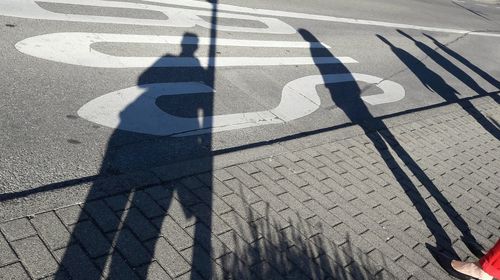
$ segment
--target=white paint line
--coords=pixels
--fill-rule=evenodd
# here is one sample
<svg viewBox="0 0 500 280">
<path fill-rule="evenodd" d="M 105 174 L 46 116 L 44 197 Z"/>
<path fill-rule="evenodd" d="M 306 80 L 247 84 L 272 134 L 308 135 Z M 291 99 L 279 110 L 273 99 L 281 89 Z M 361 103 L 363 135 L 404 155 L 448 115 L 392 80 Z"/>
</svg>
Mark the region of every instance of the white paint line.
<svg viewBox="0 0 500 280">
<path fill-rule="evenodd" d="M 152 67 L 201 67 L 214 66 L 218 67 L 241 66 L 303 65 L 338 63 L 358 63 L 354 59 L 343 57 L 320 57 L 316 58 L 308 57 L 217 57 L 216 61 L 207 57 L 177 57 L 173 56 L 155 57 L 123 57 L 106 54 L 92 49 L 92 44 L 103 42 L 130 43 L 150 43 L 173 44 L 195 44 L 206 45 L 211 44 L 210 38 L 205 37 L 197 38 L 193 37 L 141 35 L 94 33 L 52 33 L 28 38 L 19 42 L 14 46 L 22 53 L 47 60 L 81 66 L 111 68 Z M 312 43 L 300 41 L 269 41 L 222 39 L 217 39 L 217 46 L 232 46 L 278 48 L 330 48 L 325 44 L 317 42 Z"/>
<path fill-rule="evenodd" d="M 201 17 L 211 17 L 211 11 L 177 8 L 128 2 L 93 0 L 45 0 L 42 2 L 53 3 L 83 5 L 88 6 L 101 7 L 124 8 L 145 10 L 161 12 L 166 15 L 169 19 L 144 19 L 119 17 L 67 14 L 57 13 L 48 11 L 38 6 L 34 0 L 0 0 L 0 15 L 25 18 L 51 20 L 77 22 L 124 24 L 152 26 L 162 26 L 186 28 L 200 26 L 208 29 L 212 28 L 212 24 Z M 237 32 L 247 32 L 277 34 L 292 34 L 296 32 L 294 28 L 278 19 L 266 17 L 260 17 L 249 15 L 226 13 L 221 12 L 216 15 L 220 18 L 224 18 L 253 21 L 262 23 L 267 27 L 259 28 L 245 27 L 225 25 L 216 25 L 216 29 L 220 31 Z"/>
<path fill-rule="evenodd" d="M 383 94 L 361 97 L 366 102 L 373 105 L 398 101 L 405 97 L 405 92 L 401 85 L 391 81 L 384 81 L 380 78 L 363 74 L 352 73 L 348 74 L 315 75 L 303 77 L 290 82 L 283 88 L 280 104 L 271 110 L 210 116 L 205 116 L 201 108 L 196 108 L 196 117 L 180 117 L 169 114 L 157 107 L 155 101 L 161 96 L 191 94 L 213 94 L 212 89 L 204 84 L 192 82 L 186 83 L 162 83 L 138 85 L 106 94 L 90 101 L 78 110 L 79 116 L 90 121 L 107 127 L 140 133 L 164 136 L 185 136 L 219 132 L 273 124 L 281 124 L 305 117 L 318 109 L 321 101 L 316 90 L 317 85 L 325 84 L 360 81 L 374 84 L 382 90 Z"/>
<path fill-rule="evenodd" d="M 210 23 L 204 20 L 200 16 L 210 17 L 212 12 L 189 9 L 184 9 L 139 3 L 96 0 L 46 0 L 42 2 L 84 5 L 102 7 L 109 7 L 138 9 L 156 11 L 164 13 L 168 18 L 167 20 L 144 19 L 85 15 L 65 14 L 56 13 L 45 10 L 36 4 L 34 0 L 0 0 L 0 15 L 25 18 L 83 22 L 142 25 L 152 26 L 191 27 L 198 25 L 210 29 Z M 312 14 L 253 8 L 224 4 L 220 4 L 216 6 L 219 11 L 234 12 L 264 16 L 295 18 L 302 19 L 344 23 L 386 27 L 391 28 L 410 29 L 426 31 L 465 34 L 493 37 L 500 37 L 500 34 L 487 32 L 473 32 L 468 30 L 423 26 L 388 22 Z M 219 12 L 217 17 L 259 21 L 267 25 L 267 28 L 255 28 L 232 26 L 216 25 L 217 30 L 224 31 L 265 33 L 284 34 L 293 34 L 296 30 L 287 24 L 277 19 L 273 18 Z M 146 0 L 150 2 L 154 2 L 192 8 L 212 9 L 212 4 L 204 1 L 186 0 Z"/>
<path fill-rule="evenodd" d="M 377 105 L 390 103 L 395 102 L 402 100 L 405 96 L 405 91 L 403 87 L 399 84 L 395 82 L 388 80 L 384 80 L 381 78 L 369 75 L 361 74 L 356 74 L 356 81 L 362 81 L 368 83 L 374 84 L 381 89 L 384 93 L 366 96 L 361 96 L 361 99 L 365 102 L 371 105 Z"/>
<path fill-rule="evenodd" d="M 409 29 L 425 31 L 440 32 L 462 34 L 466 34 L 493 37 L 500 37 L 500 33 L 480 32 L 475 32 L 467 30 L 456 29 L 424 26 L 398 23 L 380 21 L 338 17 L 313 14 L 302 13 L 274 10 L 251 8 L 225 4 L 218 4 L 217 6 L 218 10 L 222 11 L 237 12 L 265 16 L 282 17 L 303 19 L 354 24 L 376 26 L 403 29 Z M 212 4 L 204 1 L 188 0 L 144 0 L 144 1 L 161 3 L 174 5 L 208 9 L 212 9 Z"/>
</svg>

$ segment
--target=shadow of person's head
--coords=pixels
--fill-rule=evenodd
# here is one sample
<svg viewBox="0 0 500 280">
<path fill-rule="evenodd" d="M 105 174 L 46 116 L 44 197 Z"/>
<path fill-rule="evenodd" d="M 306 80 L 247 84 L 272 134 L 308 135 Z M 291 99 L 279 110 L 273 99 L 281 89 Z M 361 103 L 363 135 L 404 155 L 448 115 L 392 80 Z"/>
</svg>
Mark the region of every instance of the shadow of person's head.
<svg viewBox="0 0 500 280">
<path fill-rule="evenodd" d="M 181 57 L 194 57 L 194 55 L 198 48 L 199 40 L 198 36 L 193 33 L 187 32 L 183 34 L 183 37 L 181 43 L 182 50 L 180 54 Z"/>
<path fill-rule="evenodd" d="M 296 31 L 302 36 L 305 41 L 310 42 L 317 42 L 319 41 L 312 33 L 305 29 L 301 28 L 300 28 Z"/>
<path fill-rule="evenodd" d="M 376 37 L 386 44 L 390 46 L 391 47 L 395 47 L 391 42 L 381 35 L 377 34 L 376 33 Z"/>
</svg>

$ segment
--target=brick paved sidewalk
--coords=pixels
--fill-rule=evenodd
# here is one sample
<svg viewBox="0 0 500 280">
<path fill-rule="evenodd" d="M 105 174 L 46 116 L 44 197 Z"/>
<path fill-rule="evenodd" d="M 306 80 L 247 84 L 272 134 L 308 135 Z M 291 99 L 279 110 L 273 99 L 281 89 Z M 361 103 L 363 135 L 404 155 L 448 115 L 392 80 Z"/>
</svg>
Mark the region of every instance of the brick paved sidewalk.
<svg viewBox="0 0 500 280">
<path fill-rule="evenodd" d="M 160 168 L 154 173 L 162 183 L 149 182 L 131 192 L 113 188 L 114 194 L 105 192 L 80 203 L 11 220 L 0 223 L 0 279 L 98 279 L 103 276 L 113 279 L 201 279 L 205 278 L 268 279 L 450 279 L 437 264 L 426 247 L 426 243 L 466 259 L 474 259 L 460 238 L 474 239 L 485 247 L 492 246 L 500 236 L 500 142 L 478 122 L 479 116 L 471 116 L 457 104 L 386 120 L 389 130 L 372 131 L 366 135 L 359 127 L 337 130 L 290 141 L 279 145 L 285 148 L 279 154 L 193 174 L 174 172 L 182 178 L 162 177 Z M 500 117 L 499 104 L 489 97 L 474 100 L 474 106 L 496 126 Z"/>
</svg>

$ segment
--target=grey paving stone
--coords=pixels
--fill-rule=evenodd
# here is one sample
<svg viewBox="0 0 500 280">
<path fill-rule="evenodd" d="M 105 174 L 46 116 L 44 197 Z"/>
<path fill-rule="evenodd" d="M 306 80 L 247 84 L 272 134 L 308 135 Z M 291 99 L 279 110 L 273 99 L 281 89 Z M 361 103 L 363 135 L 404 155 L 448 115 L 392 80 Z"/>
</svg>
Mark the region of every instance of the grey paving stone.
<svg viewBox="0 0 500 280">
<path fill-rule="evenodd" d="M 315 167 L 318 168 L 325 166 L 325 164 L 320 161 L 316 159 L 316 157 L 322 155 L 312 147 L 311 148 L 307 148 L 300 151 L 295 152 L 295 154 L 302 158 L 304 160 L 308 162 Z"/>
<path fill-rule="evenodd" d="M 293 231 L 306 238 L 312 237 L 320 232 L 320 230 L 313 227 L 308 224 L 306 220 L 300 217 L 297 212 L 294 211 L 290 208 L 287 209 L 282 211 L 279 214 L 292 225 L 291 226 L 290 228 L 285 228 L 284 231 L 288 230 L 289 229 Z M 314 217 L 310 219 L 314 219 L 316 217 Z"/>
<path fill-rule="evenodd" d="M 119 228 L 120 221 L 116 215 L 111 208 L 107 206 L 103 200 L 94 200 L 96 201 L 87 202 L 83 207 L 84 211 L 92 218 L 103 232 L 115 231 Z"/>
<path fill-rule="evenodd" d="M 381 266 L 386 270 L 397 277 L 397 279 L 408 279 L 411 275 L 410 273 L 403 268 L 398 265 L 391 260 L 385 257 L 384 256 L 379 250 L 375 249 L 368 253 L 368 255 L 371 261 Z"/>
<path fill-rule="evenodd" d="M 210 254 L 213 259 L 217 259 L 229 253 L 230 249 L 226 245 L 222 243 L 219 237 L 230 231 L 230 229 L 224 233 L 219 235 L 215 232 L 204 224 L 200 223 L 192 226 L 186 230 L 193 240 L 193 245 L 198 244 L 202 247 L 208 252 L 210 251 Z M 194 242 L 195 238 L 198 241 Z"/>
<path fill-rule="evenodd" d="M 86 253 L 82 249 L 79 245 L 74 244 L 66 248 L 55 251 L 54 254 L 61 265 L 68 273 L 73 279 L 99 279 L 101 274 L 97 268 L 92 262 Z M 56 274 L 56 279 L 58 279 L 59 273 L 63 273 L 60 268 Z"/>
<path fill-rule="evenodd" d="M 251 211 L 251 208 L 247 202 L 240 197 L 234 194 L 225 197 L 224 199 L 231 208 L 233 210 L 239 214 L 243 219 L 249 222 L 255 221 L 257 219 L 261 218 L 261 214 L 257 213 Z"/>
<path fill-rule="evenodd" d="M 221 214 L 221 219 L 227 223 L 240 237 L 248 243 L 251 243 L 257 239 L 261 238 L 261 234 L 254 229 L 251 224 L 250 224 L 237 214 L 237 213 L 233 211 L 222 215 Z"/>
<path fill-rule="evenodd" d="M 261 160 L 252 162 L 253 167 L 254 166 L 269 177 L 272 180 L 278 180 L 284 177 L 283 176 L 283 175 L 278 172 L 272 167 L 267 164 L 271 161 L 268 159 L 263 159 L 265 160 Z"/>
<path fill-rule="evenodd" d="M 314 216 L 315 214 L 310 210 L 301 202 L 295 198 L 289 193 L 285 193 L 279 196 L 280 200 L 284 202 L 286 204 L 297 213 L 303 219 L 308 219 Z"/>
<path fill-rule="evenodd" d="M 328 182 L 328 179 L 321 182 L 315 178 L 315 177 L 310 174 L 306 173 L 301 173 L 299 176 L 309 183 L 307 184 L 313 187 L 323 194 L 328 194 L 326 193 L 332 192 L 332 189 L 326 185 L 324 184 Z"/>
<path fill-rule="evenodd" d="M 394 261 L 395 261 L 401 257 L 404 253 L 400 252 L 396 250 L 391 246 L 386 243 L 386 240 L 381 239 L 380 237 L 375 234 L 374 234 L 372 230 L 369 230 L 365 232 L 360 236 L 372 244 L 387 258 L 389 258 Z"/>
<path fill-rule="evenodd" d="M 252 274 L 248 277 L 259 279 L 287 279 L 285 275 L 284 275 L 273 267 L 269 262 L 265 261 L 263 261 L 251 267 L 250 270 Z"/>
<path fill-rule="evenodd" d="M 299 187 L 290 181 L 286 179 L 283 179 L 276 182 L 279 185 L 289 193 L 296 199 L 302 202 L 303 202 L 308 200 L 312 198 L 305 192 L 300 188 L 303 187 L 307 185 L 307 183 L 306 183 Z"/>
<path fill-rule="evenodd" d="M 69 245 L 71 238 L 70 234 L 66 228 L 59 219 L 53 211 L 36 215 L 31 221 L 37 230 L 43 240 L 47 243 L 48 247 L 52 250 L 63 248 Z"/>
<path fill-rule="evenodd" d="M 252 175 L 252 176 L 248 174 L 240 168 L 237 166 L 232 166 L 225 169 L 229 172 L 236 178 L 242 182 L 244 182 L 244 184 L 250 188 L 253 188 L 261 184 L 258 181 L 254 179 L 253 174 Z"/>
<path fill-rule="evenodd" d="M 19 263 L 13 263 L 13 264 L 1 267 L 0 268 L 0 279 L 3 280 L 29 280 L 31 279 L 23 268 L 21 264 Z"/>
<path fill-rule="evenodd" d="M 129 201 L 127 196 L 122 194 L 118 195 L 117 195 L 105 198 L 104 200 L 109 207 L 114 211 L 116 212 L 118 211 L 122 211 L 129 208 L 131 203 Z"/>
<path fill-rule="evenodd" d="M 220 216 L 214 215 L 212 215 L 211 220 L 211 229 L 214 234 L 218 235 L 220 234 L 228 231 L 232 229 L 231 228 L 225 221 L 220 218 Z M 205 221 L 201 221 L 200 219 L 200 223 L 203 222 L 206 226 L 207 224 L 207 222 Z M 226 212 L 229 213 L 231 212 Z"/>
<path fill-rule="evenodd" d="M 243 199 L 249 204 L 251 204 L 261 200 L 261 198 L 254 193 L 251 188 L 237 180 L 238 179 L 234 179 L 225 182 L 233 191 L 234 189 L 234 193 Z M 220 198 L 225 199 L 226 196 Z"/>
<path fill-rule="evenodd" d="M 277 157 L 276 155 L 276 160 L 280 162 L 280 163 L 284 166 L 279 169 L 286 168 L 291 172 L 295 174 L 300 174 L 306 171 L 300 167 L 296 164 L 296 161 L 293 161 L 288 157 L 284 155 L 278 155 Z M 296 156 L 297 161 L 300 161 L 301 159 L 297 157 Z M 292 155 L 294 154 L 289 153 Z M 279 171 L 278 168 L 277 171 Z"/>
<path fill-rule="evenodd" d="M 261 199 L 269 204 L 275 211 L 279 212 L 287 208 L 288 208 L 279 198 L 272 193 L 266 188 L 264 186 L 260 186 L 253 189 L 253 190 Z"/>
<path fill-rule="evenodd" d="M 211 211 L 210 207 L 204 204 L 200 203 L 189 207 L 190 213 L 192 215 L 196 218 L 196 222 L 202 222 L 206 224 L 206 225 L 210 225 L 211 223 L 212 218 L 215 217 Z"/>
<path fill-rule="evenodd" d="M 342 221 L 337 217 L 331 213 L 325 208 L 321 206 L 318 202 L 314 200 L 311 200 L 304 203 L 311 211 L 320 217 L 323 222 L 332 227 L 334 227 L 343 222 Z"/>
<path fill-rule="evenodd" d="M 223 279 L 224 272 L 205 250 L 205 249 L 201 247 L 197 247 L 193 246 L 181 252 L 184 258 L 190 262 L 191 271 L 196 271 L 202 278 L 207 279 Z"/>
<path fill-rule="evenodd" d="M 207 206 L 210 202 L 211 204 L 212 210 L 216 215 L 220 215 L 228 212 L 232 210 L 231 206 L 230 206 L 222 199 L 215 195 L 211 196 L 213 197 L 203 197 L 202 199 L 205 203 Z M 207 201 L 211 199 L 211 202 Z"/>
<path fill-rule="evenodd" d="M 351 185 L 345 187 L 339 186 L 334 186 L 331 188 L 332 192 L 327 193 L 324 195 L 330 199 L 330 200 L 335 201 L 336 201 L 336 197 L 339 196 L 345 201 L 350 201 L 358 198 L 358 196 L 350 191 L 350 189 L 352 189 Z M 329 185 L 332 183 L 327 181 L 329 180 L 325 180 L 325 184 Z"/>
<path fill-rule="evenodd" d="M 45 246 L 40 238 L 35 236 L 24 239 L 12 242 L 12 246 L 19 257 L 32 277 L 37 278 L 41 278 L 52 274 L 56 272 L 58 268 L 58 264 Z"/>
<path fill-rule="evenodd" d="M 62 208 L 56 210 L 56 213 L 65 225 L 73 225 L 80 221 L 84 221 L 88 219 L 88 215 L 84 213 L 79 205 L 73 205 L 68 207 Z"/>
<path fill-rule="evenodd" d="M 300 157 L 295 154 L 291 152 L 287 152 L 289 153 L 285 153 L 284 156 L 291 161 L 295 163 L 302 160 Z"/>
<path fill-rule="evenodd" d="M 109 253 L 111 246 L 110 242 L 106 238 L 96 225 L 89 221 L 83 221 L 75 225 L 72 231 L 72 235 L 76 238 L 85 250 L 89 253 L 92 258 L 101 256 Z"/>
<path fill-rule="evenodd" d="M 213 172 L 213 176 L 219 180 L 222 181 L 228 180 L 233 178 L 233 176 L 231 173 L 224 169 L 218 169 L 220 170 L 216 170 Z M 234 167 L 230 167 L 227 169 L 233 170 L 236 168 Z"/>
<path fill-rule="evenodd" d="M 162 268 L 166 270 L 170 276 L 174 278 L 188 272 L 191 268 L 189 263 L 163 238 L 159 238 L 154 245 L 151 244 L 147 246 L 154 251 L 154 259 L 160 264 Z"/>
<path fill-rule="evenodd" d="M 109 256 L 102 257 L 96 261 L 100 269 L 103 273 L 101 274 L 107 279 L 139 279 L 135 273 L 125 261 L 120 254 L 116 252 Z"/>
<path fill-rule="evenodd" d="M 173 190 L 170 186 L 166 185 L 159 185 L 148 188 L 147 187 L 144 191 L 150 195 L 155 201 L 158 201 L 164 199 L 168 199 L 173 196 L 172 195 Z"/>
<path fill-rule="evenodd" d="M 133 205 L 140 209 L 143 214 L 148 218 L 151 218 L 161 216 L 165 214 L 165 212 L 147 193 L 143 191 L 138 191 L 134 193 L 132 200 L 132 205 Z"/>
<path fill-rule="evenodd" d="M 368 228 L 346 212 L 345 210 L 340 207 L 335 207 L 327 211 L 332 214 L 345 224 L 349 226 L 356 234 L 361 234 L 367 231 L 369 229 Z"/>
<path fill-rule="evenodd" d="M 281 230 L 291 225 L 290 224 L 290 223 L 269 206 L 269 204 L 263 201 L 258 202 L 251 205 L 252 209 L 257 212 L 262 216 L 265 217 L 265 221 L 268 222 L 276 227 Z"/>
<path fill-rule="evenodd" d="M 239 167 L 246 172 L 246 173 L 251 175 L 252 174 L 259 172 L 259 170 L 254 166 L 250 163 L 244 163 L 237 166 Z"/>
<path fill-rule="evenodd" d="M 27 217 L 14 220 L 10 221 L 0 224 L 0 228 L 8 241 L 13 241 L 17 240 L 31 236 L 36 235 L 36 233 L 30 222 Z"/>
<path fill-rule="evenodd" d="M 224 183 L 214 178 L 214 179 L 209 186 L 211 186 L 211 190 L 220 197 L 222 198 L 223 197 L 226 195 L 233 193 L 233 190 Z"/>
<path fill-rule="evenodd" d="M 195 176 L 189 176 L 191 177 L 187 177 L 180 180 L 181 183 L 189 189 L 192 190 L 207 186 L 204 183 Z"/>
<path fill-rule="evenodd" d="M 164 238 L 166 238 L 174 247 L 177 251 L 181 251 L 190 247 L 193 246 L 193 241 L 189 234 L 173 220 L 170 216 L 167 216 L 163 218 L 157 218 L 159 219 L 163 219 L 161 229 L 160 231 Z"/>
<path fill-rule="evenodd" d="M 181 227 L 185 228 L 193 225 L 196 221 L 196 219 L 188 208 L 183 206 L 178 200 L 177 198 L 177 194 L 175 194 L 172 198 L 166 199 L 164 200 L 167 201 L 164 206 L 169 206 L 163 208 L 169 211 L 167 211 L 168 215 L 172 217 Z"/>
<path fill-rule="evenodd" d="M 168 280 L 172 279 L 160 265 L 156 261 L 149 264 L 147 264 L 140 267 L 136 269 L 137 273 L 141 276 L 141 279 L 160 280 Z"/>
<path fill-rule="evenodd" d="M 159 233 L 159 231 L 137 208 L 130 208 L 123 213 L 123 224 L 129 228 L 141 241 L 149 240 L 149 239 L 157 237 Z"/>
<path fill-rule="evenodd" d="M 359 199 L 355 199 L 348 201 L 348 202 L 342 199 L 340 199 L 336 200 L 336 201 L 340 207 L 344 210 L 350 215 L 357 218 L 360 214 L 364 213 L 368 215 L 376 222 L 383 221 L 384 219 L 380 214 L 376 213 L 370 205 L 368 205 L 358 198 Z"/>
<path fill-rule="evenodd" d="M 337 206 L 337 202 L 333 201 L 327 197 L 315 188 L 312 186 L 307 186 L 302 189 L 311 196 L 311 198 L 317 202 L 327 210 Z"/>
<path fill-rule="evenodd" d="M 16 255 L 15 255 L 7 241 L 4 237 L 0 232 L 0 267 L 5 265 L 11 263 L 15 262 L 17 259 Z"/>
<path fill-rule="evenodd" d="M 286 190 L 265 174 L 261 172 L 252 175 L 259 183 L 259 184 L 263 186 L 275 195 L 278 195 L 286 192 Z"/>
<path fill-rule="evenodd" d="M 329 177 L 323 173 L 320 170 L 320 168 L 318 168 L 312 165 L 306 161 L 304 160 L 297 162 L 297 166 L 298 165 L 309 173 L 311 174 L 317 179 L 321 181 L 327 178 Z"/>
<path fill-rule="evenodd" d="M 127 229 L 122 229 L 119 233 L 114 248 L 118 250 L 133 267 L 136 267 L 151 262 L 152 258 L 151 254 L 150 254 L 139 240 Z"/>
<path fill-rule="evenodd" d="M 222 213 L 226 212 L 230 210 L 230 207 L 222 200 L 216 195 L 213 192 L 209 187 L 204 186 L 192 191 L 194 195 L 200 199 L 206 206 L 211 205 L 213 210 L 217 213 Z"/>
<path fill-rule="evenodd" d="M 423 269 L 435 278 L 438 279 L 450 279 L 450 277 L 448 273 L 441 268 L 438 264 L 433 262 L 429 262 L 428 264 L 423 267 Z"/>
<path fill-rule="evenodd" d="M 412 248 L 398 239 L 398 237 L 394 237 L 387 241 L 387 244 L 398 251 L 402 253 L 407 258 L 417 265 L 417 266 L 422 267 L 426 265 L 428 263 L 427 256 L 423 256 L 419 254 Z"/>
<path fill-rule="evenodd" d="M 295 184 L 296 186 L 300 188 L 307 185 L 308 183 L 299 176 L 300 173 L 296 171 L 292 168 L 284 166 L 281 166 L 274 169 L 278 172 L 283 175 L 283 177 Z"/>
<path fill-rule="evenodd" d="M 419 266 L 410 261 L 409 259 L 404 256 L 403 256 L 397 260 L 396 264 L 402 267 L 417 279 L 439 279 L 441 278 L 436 278 L 432 276 L 425 270 L 424 270 Z"/>
<path fill-rule="evenodd" d="M 179 201 L 185 207 L 189 207 L 198 204 L 202 203 L 202 200 L 191 191 L 186 188 L 182 187 L 182 185 L 178 185 L 176 189 L 176 194 Z"/>
</svg>

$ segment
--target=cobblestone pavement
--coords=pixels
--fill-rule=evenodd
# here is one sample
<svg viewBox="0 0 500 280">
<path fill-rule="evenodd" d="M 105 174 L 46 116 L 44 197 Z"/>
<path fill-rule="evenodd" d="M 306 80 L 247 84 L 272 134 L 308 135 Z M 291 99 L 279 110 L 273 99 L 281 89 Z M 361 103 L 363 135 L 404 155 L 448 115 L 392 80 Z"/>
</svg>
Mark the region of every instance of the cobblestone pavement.
<svg viewBox="0 0 500 280">
<path fill-rule="evenodd" d="M 80 203 L 0 222 L 0 279 L 98 279 L 102 277 L 116 279 L 225 278 L 280 279 L 450 279 L 433 258 L 428 247 L 433 247 L 468 260 L 475 259 L 463 242 L 462 237 L 488 248 L 500 237 L 500 143 L 491 125 L 498 127 L 500 112 L 497 101 L 490 97 L 482 97 L 471 102 L 481 116 L 473 115 L 462 105 L 453 104 L 384 120 L 384 128 L 364 129 L 355 126 L 300 138 L 279 144 L 285 148 L 281 153 L 250 160 L 239 156 L 240 163 L 215 166 L 213 171 L 193 172 L 173 172 L 182 178 L 172 179 L 159 169 L 153 173 L 161 183 L 150 182 L 129 192 L 114 188 L 114 192 L 105 192 Z M 485 128 L 485 120 L 491 123 Z"/>
</svg>

